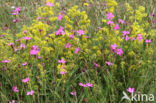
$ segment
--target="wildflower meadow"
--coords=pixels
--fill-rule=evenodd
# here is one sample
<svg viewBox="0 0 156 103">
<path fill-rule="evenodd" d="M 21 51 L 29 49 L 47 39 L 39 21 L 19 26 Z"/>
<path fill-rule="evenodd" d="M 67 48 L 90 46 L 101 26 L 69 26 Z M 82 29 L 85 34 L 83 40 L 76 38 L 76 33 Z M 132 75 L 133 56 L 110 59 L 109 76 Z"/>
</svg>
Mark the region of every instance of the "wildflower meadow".
<svg viewBox="0 0 156 103">
<path fill-rule="evenodd" d="M 0 103 L 156 103 L 156 24 L 156 0 L 0 0 L 0 82 Z"/>
</svg>

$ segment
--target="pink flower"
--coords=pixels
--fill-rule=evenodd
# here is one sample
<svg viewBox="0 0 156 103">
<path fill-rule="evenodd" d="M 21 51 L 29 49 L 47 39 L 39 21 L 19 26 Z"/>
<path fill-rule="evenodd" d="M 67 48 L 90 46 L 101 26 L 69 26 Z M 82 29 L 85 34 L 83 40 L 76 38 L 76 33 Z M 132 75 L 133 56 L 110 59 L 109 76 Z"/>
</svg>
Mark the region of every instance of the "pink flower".
<svg viewBox="0 0 156 103">
<path fill-rule="evenodd" d="M 121 29 L 120 28 L 116 23 L 114 27 L 112 28 L 115 30 Z"/>
<path fill-rule="evenodd" d="M 38 56 L 38 59 L 42 59 L 42 57 L 40 56 Z"/>
<path fill-rule="evenodd" d="M 87 87 L 85 84 L 81 83 L 78 84 L 83 87 Z"/>
<path fill-rule="evenodd" d="M 114 22 L 110 20 L 106 23 L 109 25 L 112 25 Z"/>
<path fill-rule="evenodd" d="M 38 20 L 39 20 L 43 19 L 40 17 L 35 18 Z"/>
<path fill-rule="evenodd" d="M 113 64 L 113 63 L 106 61 L 105 63 L 109 66 Z"/>
<path fill-rule="evenodd" d="M 123 53 L 123 52 L 121 48 L 119 50 L 118 48 L 116 52 L 120 57 Z"/>
<path fill-rule="evenodd" d="M 24 48 L 22 49 L 26 48 L 25 44 L 20 44 L 20 48 Z"/>
<path fill-rule="evenodd" d="M 93 63 L 95 67 L 96 68 L 100 67 L 100 65 L 94 62 Z"/>
<path fill-rule="evenodd" d="M 46 4 L 46 5 L 50 7 L 53 7 L 53 3 L 49 2 Z"/>
<path fill-rule="evenodd" d="M 69 38 L 72 39 L 74 38 L 74 35 L 69 35 Z"/>
<path fill-rule="evenodd" d="M 85 87 L 89 88 L 87 87 L 93 87 L 93 84 L 88 83 L 84 84 L 83 83 L 79 83 L 79 86 Z"/>
<path fill-rule="evenodd" d="M 134 93 L 135 92 L 135 88 L 130 88 L 130 87 L 126 90 L 130 93 Z"/>
<path fill-rule="evenodd" d="M 87 83 L 86 86 L 89 87 L 93 87 L 93 84 Z"/>
<path fill-rule="evenodd" d="M 25 66 L 27 65 L 27 62 L 26 62 L 21 65 Z"/>
<path fill-rule="evenodd" d="M 134 37 L 130 40 L 136 40 Z"/>
<path fill-rule="evenodd" d="M 33 45 L 31 51 L 30 50 L 30 55 L 37 55 L 39 51 L 38 46 Z"/>
<path fill-rule="evenodd" d="M 5 63 L 10 63 L 12 61 L 10 60 L 3 60 L 0 62 Z"/>
<path fill-rule="evenodd" d="M 17 87 L 18 86 L 13 86 L 12 89 L 13 92 L 18 92 L 19 91 Z"/>
<path fill-rule="evenodd" d="M 63 29 L 64 29 L 61 25 L 58 31 L 56 31 L 56 35 L 64 35 L 65 33 Z"/>
<path fill-rule="evenodd" d="M 22 38 L 25 40 L 31 40 L 31 37 L 26 37 L 28 36 Z"/>
<path fill-rule="evenodd" d="M 79 36 L 84 35 L 84 31 L 82 30 L 78 30 L 77 32 Z"/>
<path fill-rule="evenodd" d="M 20 21 L 18 19 L 14 19 L 13 22 L 16 23 Z"/>
<path fill-rule="evenodd" d="M 126 23 L 125 22 L 124 20 L 120 19 L 118 19 L 118 22 L 122 24 Z"/>
<path fill-rule="evenodd" d="M 58 20 L 61 21 L 63 17 L 62 13 L 60 13 L 58 17 Z"/>
<path fill-rule="evenodd" d="M 78 53 L 80 50 L 79 46 L 77 49 L 76 47 L 75 54 L 79 54 Z"/>
<path fill-rule="evenodd" d="M 114 16 L 112 13 L 107 13 L 106 15 L 108 20 L 112 20 Z"/>
<path fill-rule="evenodd" d="M 34 93 L 34 91 L 32 90 L 28 92 L 27 91 L 27 95 L 33 95 Z"/>
<path fill-rule="evenodd" d="M 118 47 L 117 46 L 115 43 L 111 45 L 112 50 L 114 50 Z"/>
<path fill-rule="evenodd" d="M 10 101 L 12 102 L 8 102 L 11 103 L 15 103 L 15 100 Z"/>
<path fill-rule="evenodd" d="M 129 36 L 126 35 L 125 40 L 128 41 L 129 40 Z"/>
<path fill-rule="evenodd" d="M 128 34 L 130 34 L 130 32 L 128 31 L 122 31 L 124 37 L 125 36 Z"/>
<path fill-rule="evenodd" d="M 63 71 L 59 73 L 62 75 L 68 73 L 64 71 Z"/>
<path fill-rule="evenodd" d="M 70 92 L 71 95 L 76 96 L 76 92 L 74 91 Z"/>
<path fill-rule="evenodd" d="M 65 48 L 71 48 L 71 44 L 67 43 L 65 46 Z"/>
<path fill-rule="evenodd" d="M 67 62 L 63 59 L 59 60 L 58 59 L 58 63 L 66 64 L 65 63 Z"/>
<path fill-rule="evenodd" d="M 143 40 L 142 34 L 138 34 L 137 37 L 137 41 L 138 39 L 141 43 L 142 38 Z"/>
<path fill-rule="evenodd" d="M 15 44 L 13 43 L 9 43 L 8 46 L 13 46 Z"/>
<path fill-rule="evenodd" d="M 22 79 L 22 82 L 25 83 L 29 82 L 30 78 L 29 80 L 29 77 Z"/>
<path fill-rule="evenodd" d="M 147 38 L 145 42 L 147 43 L 151 43 L 153 41 L 150 39 L 148 40 Z"/>
<path fill-rule="evenodd" d="M 16 9 L 12 11 L 12 15 L 18 15 L 21 9 L 20 7 L 16 7 L 18 8 L 14 8 Z"/>
</svg>

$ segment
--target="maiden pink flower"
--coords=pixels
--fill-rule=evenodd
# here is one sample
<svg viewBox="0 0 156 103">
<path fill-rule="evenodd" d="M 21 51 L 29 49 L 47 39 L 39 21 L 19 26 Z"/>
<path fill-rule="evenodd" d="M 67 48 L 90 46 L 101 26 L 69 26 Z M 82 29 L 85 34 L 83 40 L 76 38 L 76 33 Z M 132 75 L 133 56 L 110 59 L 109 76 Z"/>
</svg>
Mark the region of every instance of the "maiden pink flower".
<svg viewBox="0 0 156 103">
<path fill-rule="evenodd" d="M 147 43 L 151 43 L 153 41 L 150 39 L 148 40 L 147 38 L 145 42 Z"/>
<path fill-rule="evenodd" d="M 31 37 L 26 37 L 28 36 L 22 38 L 25 40 L 31 40 Z"/>
<path fill-rule="evenodd" d="M 19 91 L 17 87 L 18 86 L 13 86 L 12 89 L 13 92 L 18 92 Z"/>
<path fill-rule="evenodd" d="M 28 92 L 27 91 L 27 95 L 34 95 L 34 91 L 32 90 Z"/>
<path fill-rule="evenodd" d="M 124 20 L 120 19 L 118 19 L 118 22 L 122 24 L 126 23 L 125 22 Z"/>
<path fill-rule="evenodd" d="M 56 35 L 64 35 L 65 34 L 64 29 L 61 25 L 58 31 L 56 31 Z"/>
<path fill-rule="evenodd" d="M 65 48 L 71 48 L 71 44 L 67 43 L 65 46 Z"/>
<path fill-rule="evenodd" d="M 58 20 L 61 21 L 63 17 L 62 13 L 60 13 L 58 17 Z"/>
<path fill-rule="evenodd" d="M 110 20 L 106 23 L 109 25 L 112 25 L 114 22 Z"/>
<path fill-rule="evenodd" d="M 117 49 L 116 53 L 120 56 L 123 54 L 123 50 L 120 48 L 121 49 Z"/>
<path fill-rule="evenodd" d="M 86 87 L 87 87 L 85 84 L 81 83 L 79 83 L 79 86 Z"/>
<path fill-rule="evenodd" d="M 69 38 L 72 39 L 74 38 L 74 35 L 69 35 Z"/>
<path fill-rule="evenodd" d="M 20 21 L 18 19 L 14 19 L 13 22 L 16 23 Z"/>
<path fill-rule="evenodd" d="M 10 60 L 3 60 L 0 62 L 5 63 L 10 63 L 12 61 Z"/>
<path fill-rule="evenodd" d="M 78 30 L 77 32 L 79 36 L 84 35 L 84 31 L 82 30 Z"/>
<path fill-rule="evenodd" d="M 138 39 L 141 43 L 142 38 L 143 40 L 142 34 L 138 34 L 137 37 L 137 41 Z"/>
<path fill-rule="evenodd" d="M 121 29 L 120 28 L 116 23 L 114 27 L 112 28 L 115 30 Z"/>
<path fill-rule="evenodd" d="M 12 102 L 8 102 L 11 103 L 15 103 L 15 100 L 10 101 Z"/>
<path fill-rule="evenodd" d="M 135 92 L 135 88 L 132 88 L 130 87 L 126 90 L 130 93 L 134 93 Z"/>
<path fill-rule="evenodd" d="M 96 68 L 100 67 L 100 65 L 94 62 L 93 63 L 95 67 Z"/>
<path fill-rule="evenodd" d="M 105 63 L 109 66 L 113 65 L 113 63 L 106 61 Z"/>
<path fill-rule="evenodd" d="M 8 46 L 13 46 L 15 44 L 13 43 L 9 43 Z"/>
<path fill-rule="evenodd" d="M 79 54 L 78 53 L 80 50 L 79 46 L 77 49 L 76 47 L 75 54 Z"/>
<path fill-rule="evenodd" d="M 67 62 L 63 59 L 59 60 L 58 59 L 58 63 L 66 64 L 65 63 Z"/>
<path fill-rule="evenodd" d="M 124 37 L 125 36 L 128 34 L 130 34 L 130 32 L 128 31 L 122 31 Z"/>
<path fill-rule="evenodd" d="M 74 91 L 70 92 L 71 95 L 76 96 L 76 92 Z"/>
<path fill-rule="evenodd" d="M 106 14 L 108 20 L 112 20 L 114 17 L 114 16 L 111 12 Z"/>
<path fill-rule="evenodd" d="M 87 83 L 86 82 L 86 86 L 89 87 L 93 87 L 93 84 Z"/>
<path fill-rule="evenodd" d="M 60 74 L 63 75 L 67 73 L 68 72 L 62 71 L 61 70 Z"/>
<path fill-rule="evenodd" d="M 53 3 L 49 2 L 46 4 L 46 5 L 50 7 L 53 7 Z"/>
<path fill-rule="evenodd" d="M 29 82 L 30 78 L 29 80 L 29 77 L 22 79 L 22 82 L 25 83 Z"/>
<path fill-rule="evenodd" d="M 20 48 L 24 48 L 22 49 L 26 48 L 25 44 L 20 44 Z"/>
<path fill-rule="evenodd" d="M 27 65 L 27 62 L 26 62 L 21 65 L 25 66 Z"/>
<path fill-rule="evenodd" d="M 129 36 L 126 35 L 125 40 L 128 41 L 130 39 Z"/>
<path fill-rule="evenodd" d="M 117 46 L 115 43 L 111 45 L 112 50 L 114 50 L 118 47 Z"/>
<path fill-rule="evenodd" d="M 16 7 L 18 8 L 14 8 L 16 9 L 12 11 L 12 15 L 18 15 L 21 9 L 20 7 Z"/>
<path fill-rule="evenodd" d="M 33 45 L 31 51 L 30 50 L 30 55 L 37 55 L 39 51 L 38 46 Z"/>
<path fill-rule="evenodd" d="M 79 83 L 79 86 L 86 87 L 93 87 L 93 84 L 90 84 L 89 82 L 85 84 L 81 83 Z"/>
</svg>

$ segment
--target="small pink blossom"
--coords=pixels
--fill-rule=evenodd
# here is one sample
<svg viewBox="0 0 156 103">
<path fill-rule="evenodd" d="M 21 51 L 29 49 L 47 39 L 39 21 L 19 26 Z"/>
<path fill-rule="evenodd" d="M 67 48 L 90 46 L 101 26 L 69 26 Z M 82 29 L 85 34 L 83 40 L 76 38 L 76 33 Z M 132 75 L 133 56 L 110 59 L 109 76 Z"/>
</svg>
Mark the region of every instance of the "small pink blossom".
<svg viewBox="0 0 156 103">
<path fill-rule="evenodd" d="M 33 45 L 31 51 L 30 50 L 30 55 L 37 55 L 39 52 L 38 46 Z"/>
<path fill-rule="evenodd" d="M 76 92 L 74 91 L 70 92 L 71 95 L 76 96 Z"/>
<path fill-rule="evenodd" d="M 53 3 L 49 2 L 46 4 L 46 5 L 50 7 L 53 7 Z"/>
<path fill-rule="evenodd" d="M 100 65 L 94 62 L 93 63 L 95 67 L 96 68 L 100 67 Z"/>
<path fill-rule="evenodd" d="M 121 29 L 120 28 L 116 23 L 114 27 L 112 28 L 115 30 Z"/>
<path fill-rule="evenodd" d="M 8 102 L 11 103 L 15 103 L 15 100 L 10 101 L 12 102 Z"/>
<path fill-rule="evenodd" d="M 10 60 L 3 60 L 0 62 L 5 63 L 10 63 L 12 61 Z"/>
<path fill-rule="evenodd" d="M 31 37 L 26 37 L 28 36 L 22 38 L 25 40 L 31 40 Z"/>
<path fill-rule="evenodd" d="M 25 66 L 29 63 L 25 62 L 21 65 Z"/>
<path fill-rule="evenodd" d="M 110 20 L 106 23 L 109 25 L 112 25 L 114 22 Z"/>
<path fill-rule="evenodd" d="M 113 13 L 109 12 L 111 13 L 107 13 L 106 15 L 108 20 L 112 20 L 114 17 Z"/>
<path fill-rule="evenodd" d="M 124 20 L 120 19 L 118 19 L 118 22 L 122 24 L 126 23 L 125 22 Z"/>
<path fill-rule="evenodd" d="M 12 89 L 13 92 L 18 92 L 19 91 L 17 87 L 18 86 L 13 86 Z"/>
<path fill-rule="evenodd" d="M 62 75 L 67 73 L 68 72 L 62 71 L 59 73 Z"/>
<path fill-rule="evenodd" d="M 81 83 L 78 84 L 83 87 L 87 87 L 85 84 Z"/>
<path fill-rule="evenodd" d="M 66 64 L 65 63 L 67 62 L 63 59 L 59 60 L 58 59 L 58 63 Z"/>
<path fill-rule="evenodd" d="M 113 63 L 106 61 L 105 63 L 109 66 L 113 65 Z"/>
<path fill-rule="evenodd" d="M 128 41 L 130 39 L 129 36 L 126 35 L 125 40 Z"/>
<path fill-rule="evenodd" d="M 135 88 L 130 88 L 130 87 L 126 90 L 130 93 L 134 93 L 135 92 Z"/>
<path fill-rule="evenodd" d="M 89 87 L 93 87 L 93 84 L 87 83 L 86 82 L 86 86 Z"/>
<path fill-rule="evenodd" d="M 58 21 L 61 21 L 63 17 L 62 13 L 60 13 L 58 17 Z"/>
<path fill-rule="evenodd" d="M 13 46 L 15 44 L 13 43 L 9 43 L 8 46 Z"/>
<path fill-rule="evenodd" d="M 130 32 L 128 31 L 122 31 L 124 37 L 125 36 L 128 34 L 130 34 Z"/>
<path fill-rule="evenodd" d="M 74 38 L 74 35 L 69 35 L 69 38 L 72 39 Z"/>
<path fill-rule="evenodd" d="M 78 53 L 80 50 L 79 46 L 77 49 L 76 47 L 75 54 L 79 54 Z"/>
<path fill-rule="evenodd" d="M 42 59 L 42 57 L 40 56 L 38 56 L 38 59 Z"/>
<path fill-rule="evenodd" d="M 14 8 L 16 9 L 12 11 L 12 15 L 18 15 L 20 12 L 21 8 L 20 7 L 16 7 L 18 8 Z"/>
<path fill-rule="evenodd" d="M 151 43 L 153 41 L 150 39 L 148 40 L 147 38 L 145 42 L 147 43 Z"/>
<path fill-rule="evenodd" d="M 71 48 L 71 44 L 67 43 L 65 46 L 65 48 Z"/>
<path fill-rule="evenodd" d="M 56 31 L 56 35 L 64 35 L 65 34 L 64 29 L 61 25 L 58 31 Z"/>
<path fill-rule="evenodd" d="M 112 50 L 114 50 L 118 47 L 117 46 L 115 43 L 111 45 Z"/>
<path fill-rule="evenodd" d="M 39 20 L 43 19 L 40 17 L 35 18 L 38 20 Z"/>
<path fill-rule="evenodd" d="M 121 49 L 117 49 L 116 53 L 120 56 L 123 54 L 123 50 L 120 48 Z"/>
<path fill-rule="evenodd" d="M 34 95 L 34 91 L 32 90 L 28 92 L 27 91 L 27 95 Z"/>
<path fill-rule="evenodd" d="M 84 35 L 84 31 L 82 30 L 78 30 L 77 32 L 79 36 Z"/>
<path fill-rule="evenodd" d="M 26 48 L 25 44 L 20 44 L 20 48 L 24 48 L 22 49 Z"/>
<path fill-rule="evenodd" d="M 143 40 L 142 34 L 138 34 L 137 37 L 137 41 L 138 39 L 141 43 L 142 38 Z"/>
<path fill-rule="evenodd" d="M 18 19 L 14 19 L 13 22 L 16 23 L 20 21 Z"/>
<path fill-rule="evenodd" d="M 89 82 L 85 84 L 81 83 L 79 83 L 79 86 L 85 87 L 89 88 L 87 87 L 93 87 L 93 84 L 90 84 Z"/>
<path fill-rule="evenodd" d="M 22 82 L 25 83 L 29 82 L 30 78 L 29 80 L 29 77 L 22 79 Z"/>
<path fill-rule="evenodd" d="M 136 40 L 134 37 L 130 40 Z"/>
</svg>

